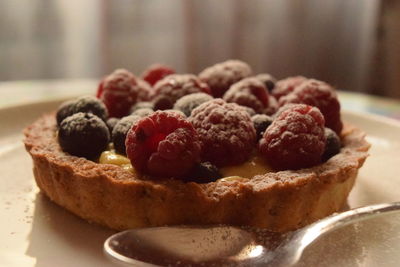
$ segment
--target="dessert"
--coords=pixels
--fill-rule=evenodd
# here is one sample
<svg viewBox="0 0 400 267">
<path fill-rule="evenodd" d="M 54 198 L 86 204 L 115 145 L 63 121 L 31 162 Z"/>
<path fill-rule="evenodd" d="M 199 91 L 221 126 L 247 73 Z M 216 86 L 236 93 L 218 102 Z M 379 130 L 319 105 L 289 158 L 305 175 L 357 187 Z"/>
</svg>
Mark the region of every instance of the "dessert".
<svg viewBox="0 0 400 267">
<path fill-rule="evenodd" d="M 270 91 L 263 83 L 247 78 L 259 87 L 253 92 L 245 78 L 251 75 L 250 68 L 244 62 L 229 61 L 204 72 L 199 79 L 194 75 L 169 74 L 155 82 L 155 88 L 146 89 L 150 98 L 138 97 L 140 91 L 137 77 L 125 70 L 117 71 L 101 80 L 97 95 L 106 108 L 107 116 L 96 108 L 73 108 L 75 100 L 62 105 L 57 112 L 47 113 L 25 129 L 25 145 L 33 160 L 34 174 L 38 186 L 51 200 L 82 218 L 119 230 L 131 228 L 179 224 L 227 224 L 266 228 L 270 230 L 282 232 L 296 229 L 328 215 L 341 209 L 355 181 L 358 170 L 366 159 L 369 146 L 362 131 L 345 123 L 334 113 L 324 112 L 318 108 L 321 98 L 316 102 L 302 102 L 301 96 L 309 91 L 298 87 L 310 83 L 319 90 L 319 86 L 326 87 L 325 83 L 306 78 L 280 98 L 293 98 L 297 101 L 278 100 L 281 108 L 271 116 L 266 114 L 266 96 L 276 102 L 273 92 L 281 81 Z M 255 106 L 241 106 L 235 100 L 231 103 L 211 97 L 216 81 L 206 84 L 214 69 L 221 75 L 238 67 L 240 79 L 224 79 L 224 87 L 228 83 L 230 88 L 215 87 L 219 93 L 237 92 L 248 94 L 248 98 L 261 96 L 261 101 Z M 337 98 L 333 88 L 329 87 L 329 94 L 324 94 L 331 104 Z M 160 99 L 167 99 L 167 105 L 160 105 Z M 338 125 L 344 126 L 338 135 Z"/>
</svg>

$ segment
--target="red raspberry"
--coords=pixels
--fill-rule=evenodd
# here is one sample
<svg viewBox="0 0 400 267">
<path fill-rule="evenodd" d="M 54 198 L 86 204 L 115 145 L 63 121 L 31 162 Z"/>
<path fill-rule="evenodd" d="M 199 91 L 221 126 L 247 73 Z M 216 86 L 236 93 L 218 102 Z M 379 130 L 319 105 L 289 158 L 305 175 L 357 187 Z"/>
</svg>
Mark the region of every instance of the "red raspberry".
<svg viewBox="0 0 400 267">
<path fill-rule="evenodd" d="M 261 81 L 253 77 L 249 77 L 251 78 L 246 78 L 232 85 L 226 93 L 224 94 L 223 99 L 227 102 L 236 103 L 240 105 L 249 107 L 253 109 L 257 113 L 264 113 L 264 110 L 268 107 L 269 103 L 269 94 L 267 89 L 265 85 Z"/>
<path fill-rule="evenodd" d="M 148 101 L 150 100 L 150 96 L 153 90 L 151 85 L 143 79 L 137 78 L 138 89 L 138 93 L 137 102 Z"/>
<path fill-rule="evenodd" d="M 167 98 L 171 103 L 168 107 L 163 106 L 163 109 L 171 109 L 176 101 L 183 96 L 188 95 L 194 93 L 201 93 L 199 92 L 210 94 L 210 90 L 207 84 L 200 81 L 195 75 L 189 74 L 173 74 L 168 76 L 156 83 L 152 97 L 153 100 L 163 98 Z"/>
<path fill-rule="evenodd" d="M 111 74 L 107 76 L 103 79 L 99 85 L 97 93 L 97 97 L 101 99 L 107 107 L 110 117 L 116 117 L 120 118 L 128 114 L 130 109 L 132 105 L 136 103 L 139 89 L 136 77 L 131 73 L 124 69 L 117 69 Z"/>
<path fill-rule="evenodd" d="M 266 158 L 273 168 L 279 170 L 307 168 L 320 163 L 325 147 L 326 138 L 324 134 L 324 118 L 320 111 L 316 108 L 308 105 L 299 104 L 282 112 L 266 130 L 260 141 L 259 146 L 260 153 Z"/>
<path fill-rule="evenodd" d="M 274 97 L 278 100 L 281 99 L 279 98 L 288 94 L 294 90 L 294 89 L 308 79 L 302 76 L 295 76 L 293 77 L 289 77 L 285 79 L 281 80 L 276 83 L 274 88 L 271 92 Z"/>
<path fill-rule="evenodd" d="M 177 113 L 173 112 L 158 111 L 136 122 L 129 131 L 125 142 L 127 155 L 134 167 L 138 170 L 159 177 L 180 177 L 188 172 L 200 160 L 200 144 L 198 135 L 192 124 L 185 120 L 185 118 Z"/>
<path fill-rule="evenodd" d="M 203 161 L 209 161 L 218 166 L 240 164 L 248 159 L 253 149 L 256 142 L 256 132 L 250 116 L 244 108 L 234 103 L 227 103 L 221 99 L 214 99 L 202 104 L 193 110 L 189 119 L 199 134 L 202 145 L 202 157 Z"/>
<path fill-rule="evenodd" d="M 156 82 L 171 74 L 175 74 L 175 70 L 165 65 L 161 64 L 154 64 L 150 66 L 142 73 L 141 77 L 146 81 L 152 86 L 153 86 L 157 83 Z"/>
<path fill-rule="evenodd" d="M 244 78 L 249 77 L 252 73 L 250 66 L 244 62 L 237 60 L 229 60 L 224 62 L 214 65 L 205 69 L 199 74 L 199 78 L 210 86 L 211 92 L 214 97 L 222 97 L 232 84 L 233 84 Z"/>
<path fill-rule="evenodd" d="M 281 98 L 279 101 L 280 107 L 288 103 L 300 103 L 318 107 L 320 111 L 321 111 L 325 118 L 325 126 L 333 130 L 334 130 L 339 136 L 343 127 L 340 116 L 340 105 L 334 88 L 326 83 L 317 80 L 311 79 L 304 82 L 299 86 L 291 93 Z"/>
</svg>

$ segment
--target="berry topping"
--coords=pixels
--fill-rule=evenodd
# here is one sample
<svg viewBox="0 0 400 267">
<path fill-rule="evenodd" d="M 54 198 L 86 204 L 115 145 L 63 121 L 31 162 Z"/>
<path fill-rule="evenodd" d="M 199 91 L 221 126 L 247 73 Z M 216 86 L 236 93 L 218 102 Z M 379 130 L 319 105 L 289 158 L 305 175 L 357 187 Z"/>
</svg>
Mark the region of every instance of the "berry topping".
<svg viewBox="0 0 400 267">
<path fill-rule="evenodd" d="M 227 102 L 236 103 L 240 105 L 249 107 L 253 109 L 257 113 L 263 113 L 264 109 L 268 106 L 269 102 L 269 94 L 264 84 L 260 81 L 253 77 L 249 77 L 251 78 L 246 78 L 232 85 L 226 93 L 224 94 L 223 99 Z"/>
<path fill-rule="evenodd" d="M 173 108 L 181 111 L 187 116 L 191 115 L 192 110 L 201 104 L 211 100 L 214 98 L 210 95 L 205 93 L 195 93 L 188 95 L 184 96 L 177 100 Z"/>
<path fill-rule="evenodd" d="M 113 118 L 109 118 L 106 122 L 106 124 L 108 128 L 110 133 L 112 133 L 113 129 L 117 123 L 118 123 L 120 119 L 112 117 Z"/>
<path fill-rule="evenodd" d="M 138 102 L 134 105 L 132 107 L 130 111 L 132 113 L 139 109 L 147 108 L 149 109 L 153 109 L 154 111 L 154 104 L 152 102 L 148 102 L 144 101 L 145 102 Z"/>
<path fill-rule="evenodd" d="M 338 135 L 332 130 L 328 128 L 325 128 L 325 132 L 324 132 L 326 139 L 326 143 L 324 152 L 322 158 L 324 162 L 333 156 L 339 153 L 341 148 L 341 141 Z"/>
<path fill-rule="evenodd" d="M 269 74 L 263 73 L 264 74 L 259 74 L 255 76 L 254 77 L 259 80 L 265 85 L 269 92 L 271 92 L 274 88 L 277 81 L 273 76 Z"/>
<path fill-rule="evenodd" d="M 158 81 L 171 74 L 175 74 L 175 70 L 165 65 L 161 64 L 153 64 L 145 70 L 141 76 L 141 77 L 151 85 L 155 85 Z"/>
<path fill-rule="evenodd" d="M 200 183 L 206 183 L 213 182 L 222 177 L 217 167 L 209 162 L 203 162 L 195 165 L 191 170 L 189 174 L 185 179 L 185 181 L 190 182 L 190 181 Z"/>
<path fill-rule="evenodd" d="M 343 127 L 340 116 L 340 105 L 334 88 L 326 83 L 316 80 L 311 79 L 304 82 L 299 86 L 291 93 L 279 99 L 279 104 L 282 106 L 288 103 L 300 103 L 309 105 L 317 107 L 321 111 L 325 118 L 325 126 L 332 129 L 339 135 Z"/>
<path fill-rule="evenodd" d="M 271 125 L 273 121 L 272 117 L 269 116 L 264 114 L 257 114 L 251 117 L 251 118 L 257 134 L 257 138 L 260 139 L 263 135 L 263 134 L 269 125 Z"/>
<path fill-rule="evenodd" d="M 278 170 L 284 170 L 289 169 L 294 170 L 313 166 L 319 164 L 325 147 L 324 122 L 324 118 L 320 111 L 316 108 L 308 105 L 299 104 L 281 113 L 266 130 L 259 144 L 260 153 L 265 157 L 272 167 Z"/>
<path fill-rule="evenodd" d="M 216 64 L 203 70 L 199 75 L 200 79 L 205 82 L 209 85 L 213 96 L 217 98 L 218 97 L 222 97 L 231 85 L 239 81 L 244 78 L 249 77 L 252 73 L 251 67 L 246 63 L 239 60 L 229 60 L 224 62 Z"/>
<path fill-rule="evenodd" d="M 143 117 L 145 117 L 155 112 L 153 111 L 155 110 L 148 108 L 140 108 L 142 109 L 137 109 L 137 110 L 131 113 L 131 115 L 136 115 L 142 118 Z"/>
<path fill-rule="evenodd" d="M 160 96 L 156 96 L 153 100 L 154 110 L 165 110 L 173 108 L 174 102 L 171 98 L 167 96 L 162 95 Z"/>
<path fill-rule="evenodd" d="M 98 117 L 90 113 L 85 113 L 79 112 L 66 118 L 61 122 L 58 133 L 58 140 L 62 150 L 76 156 L 80 156 L 93 159 L 100 155 L 101 152 L 106 149 L 110 138 L 109 131 L 105 123 Z"/>
<path fill-rule="evenodd" d="M 96 98 L 92 96 L 82 96 L 75 100 L 68 101 L 63 103 L 59 108 L 56 115 L 58 126 L 63 119 L 74 114 L 79 112 L 88 113 L 92 113 L 100 118 L 104 121 L 106 121 L 108 116 L 107 110 L 105 106 L 101 101 Z"/>
<path fill-rule="evenodd" d="M 154 89 L 153 99 L 163 97 L 167 97 L 172 103 L 167 109 L 172 108 L 175 102 L 180 98 L 187 95 L 200 92 L 210 94 L 210 90 L 207 84 L 199 80 L 195 75 L 189 74 L 173 74 L 164 78 L 155 84 Z M 154 104 L 157 106 L 157 103 Z"/>
<path fill-rule="evenodd" d="M 153 90 L 150 84 L 147 82 L 139 78 L 137 78 L 138 92 L 137 101 L 148 101 L 150 100 L 150 96 Z"/>
<path fill-rule="evenodd" d="M 293 77 L 289 77 L 285 79 L 281 80 L 276 83 L 274 88 L 271 92 L 274 97 L 279 101 L 280 97 L 284 96 L 290 93 L 291 92 L 299 85 L 303 82 L 307 80 L 308 79 L 302 76 L 295 76 Z"/>
<path fill-rule="evenodd" d="M 124 69 L 118 69 L 108 76 L 103 79 L 100 84 L 97 93 L 97 97 L 103 101 L 107 108 L 110 116 L 119 118 L 124 116 L 128 114 L 132 106 L 137 101 L 139 89 L 138 83 L 136 78 L 133 74 L 128 71 Z"/>
<path fill-rule="evenodd" d="M 130 130 L 133 124 L 137 121 L 141 119 L 142 118 L 136 115 L 131 115 L 122 118 L 118 122 L 113 129 L 112 134 L 112 141 L 114 145 L 114 148 L 116 152 L 122 155 L 126 155 L 126 151 L 125 142 L 128 131 Z"/>
<path fill-rule="evenodd" d="M 199 135 L 202 146 L 202 160 L 209 161 L 219 167 L 221 166 L 239 164 L 248 159 L 254 147 L 256 140 L 256 132 L 250 116 L 244 108 L 234 103 L 227 103 L 221 99 L 215 99 L 202 104 L 193 110 L 189 120 L 197 131 Z"/>
<path fill-rule="evenodd" d="M 192 168 L 200 159 L 200 144 L 197 132 L 189 122 L 179 114 L 174 112 L 157 111 L 149 116 L 136 122 L 128 133 L 126 140 L 126 149 L 128 157 L 131 161 L 132 165 L 138 170 L 152 175 L 164 177 L 180 177 L 189 172 Z"/>
</svg>

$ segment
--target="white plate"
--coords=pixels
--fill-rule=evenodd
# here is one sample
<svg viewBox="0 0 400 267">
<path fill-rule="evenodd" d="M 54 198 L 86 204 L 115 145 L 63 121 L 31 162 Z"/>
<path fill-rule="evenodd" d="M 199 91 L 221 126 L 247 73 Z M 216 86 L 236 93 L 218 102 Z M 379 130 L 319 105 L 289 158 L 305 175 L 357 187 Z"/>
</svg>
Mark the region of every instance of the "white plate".
<svg viewBox="0 0 400 267">
<path fill-rule="evenodd" d="M 113 266 L 103 254 L 102 248 L 103 242 L 113 231 L 87 223 L 52 203 L 38 191 L 33 178 L 31 161 L 22 144 L 22 129 L 33 121 L 41 114 L 55 109 L 59 102 L 52 101 L 20 106 L 0 110 L 0 228 L 0 266 L 35 266 L 39 267 L 48 266 Z M 376 203 L 396 201 L 400 200 L 400 123 L 382 117 L 364 114 L 344 112 L 344 120 L 358 126 L 368 133 L 368 140 L 372 145 L 370 156 L 361 170 L 355 187 L 349 198 L 349 204 L 350 208 Z"/>
</svg>

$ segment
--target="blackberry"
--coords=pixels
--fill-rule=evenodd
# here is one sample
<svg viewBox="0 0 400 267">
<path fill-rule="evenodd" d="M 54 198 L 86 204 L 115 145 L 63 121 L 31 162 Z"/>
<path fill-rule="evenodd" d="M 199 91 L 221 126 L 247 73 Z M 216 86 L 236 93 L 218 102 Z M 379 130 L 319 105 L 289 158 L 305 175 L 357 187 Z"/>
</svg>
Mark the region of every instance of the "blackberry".
<svg viewBox="0 0 400 267">
<path fill-rule="evenodd" d="M 188 118 L 191 114 L 192 110 L 201 104 L 211 100 L 214 98 L 210 95 L 205 93 L 193 93 L 195 94 L 191 94 L 184 96 L 177 100 L 173 108 L 176 110 L 182 111 Z"/>
<path fill-rule="evenodd" d="M 66 118 L 61 122 L 58 133 L 58 140 L 62 150 L 72 155 L 84 157 L 90 159 L 94 159 L 99 156 L 100 153 L 106 149 L 110 139 L 109 131 L 105 123 L 98 117 L 90 113 L 86 113 L 78 112 Z"/>
<path fill-rule="evenodd" d="M 118 122 L 113 129 L 112 134 L 112 141 L 114 145 L 114 148 L 116 152 L 122 155 L 126 155 L 126 148 L 125 143 L 127 134 L 130 129 L 135 122 L 141 119 L 141 117 L 136 115 L 132 115 L 121 118 Z"/>
<path fill-rule="evenodd" d="M 191 170 L 189 174 L 185 179 L 185 181 L 190 182 L 202 183 L 206 183 L 213 182 L 222 177 L 217 167 L 209 162 L 203 162 L 195 165 Z"/>
<path fill-rule="evenodd" d="M 67 117 L 79 112 L 86 113 L 91 113 L 97 116 L 103 120 L 103 121 L 107 121 L 108 114 L 107 110 L 104 104 L 98 99 L 92 96 L 82 96 L 75 100 L 72 100 L 62 103 L 58 109 L 56 116 L 58 126 L 61 122 L 61 121 Z"/>
<path fill-rule="evenodd" d="M 109 118 L 106 122 L 106 124 L 108 128 L 110 133 L 112 133 L 113 129 L 117 123 L 118 123 L 120 119 L 112 117 L 113 118 Z"/>
<path fill-rule="evenodd" d="M 326 161 L 333 156 L 339 153 L 341 148 L 341 141 L 339 137 L 334 131 L 329 128 L 325 128 L 325 132 L 324 132 L 326 139 L 325 149 L 323 154 L 322 157 L 323 161 Z"/>
<path fill-rule="evenodd" d="M 174 102 L 170 97 L 162 95 L 155 97 L 153 100 L 154 109 L 155 111 L 160 110 L 172 109 L 174 104 Z"/>
<path fill-rule="evenodd" d="M 153 109 L 154 111 L 154 104 L 151 102 L 144 101 L 142 102 L 138 102 L 134 105 L 132 107 L 130 111 L 132 113 L 137 110 L 139 109 L 146 108 Z"/>
<path fill-rule="evenodd" d="M 271 125 L 273 121 L 272 117 L 269 116 L 264 114 L 257 114 L 251 117 L 252 121 L 256 130 L 258 140 L 259 139 L 260 139 L 265 131 L 269 125 Z"/>
<path fill-rule="evenodd" d="M 255 78 L 262 82 L 265 85 L 269 92 L 271 92 L 274 88 L 277 81 L 272 75 L 265 73 L 261 74 L 259 74 L 255 76 Z"/>
<path fill-rule="evenodd" d="M 142 118 L 147 116 L 155 112 L 153 111 L 155 110 L 148 108 L 141 108 L 143 109 L 138 109 L 131 113 L 131 115 L 135 115 L 140 117 Z"/>
</svg>

